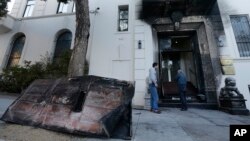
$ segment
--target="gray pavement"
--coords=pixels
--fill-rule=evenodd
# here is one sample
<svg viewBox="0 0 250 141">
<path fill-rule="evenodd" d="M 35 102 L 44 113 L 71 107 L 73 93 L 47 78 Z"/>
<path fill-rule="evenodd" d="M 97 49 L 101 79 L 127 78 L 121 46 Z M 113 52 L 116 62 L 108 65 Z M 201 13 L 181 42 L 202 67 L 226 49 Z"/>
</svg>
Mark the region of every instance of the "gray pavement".
<svg viewBox="0 0 250 141">
<path fill-rule="evenodd" d="M 135 141 L 229 141 L 229 124 L 250 124 L 250 116 L 243 116 L 231 115 L 220 111 L 212 110 L 190 109 L 187 111 L 181 111 L 175 108 L 163 108 L 161 114 L 157 114 L 144 110 L 133 110 L 133 135 L 132 140 Z M 60 133 L 42 129 L 26 126 L 17 125 L 13 124 L 7 124 L 3 122 L 0 122 L 0 141 L 67 141 L 100 141 L 104 140 L 109 141 L 121 141 L 117 139 L 99 139 L 89 138 L 67 134 Z M 16 98 L 9 96 L 0 96 L 0 117 L 8 106 Z"/>
<path fill-rule="evenodd" d="M 8 107 L 17 97 L 18 96 L 15 96 L 3 94 L 0 93 L 0 116 L 1 118 L 2 114 L 4 114 L 5 111 Z"/>
</svg>

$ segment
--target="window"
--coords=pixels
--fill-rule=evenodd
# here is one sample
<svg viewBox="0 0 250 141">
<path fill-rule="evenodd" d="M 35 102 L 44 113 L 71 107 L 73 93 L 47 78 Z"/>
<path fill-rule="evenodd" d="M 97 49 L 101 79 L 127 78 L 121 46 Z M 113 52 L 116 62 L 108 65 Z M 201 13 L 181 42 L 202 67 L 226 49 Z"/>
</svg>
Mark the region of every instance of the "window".
<svg viewBox="0 0 250 141">
<path fill-rule="evenodd" d="M 67 13 L 68 4 L 62 3 L 64 2 L 59 2 L 58 5 L 57 13 Z"/>
<path fill-rule="evenodd" d="M 241 57 L 250 57 L 250 27 L 248 17 L 245 15 L 239 15 L 235 16 L 230 16 L 231 22 L 237 44 L 240 56 Z"/>
<path fill-rule="evenodd" d="M 249 91 L 250 93 L 250 85 L 248 85 Z"/>
<path fill-rule="evenodd" d="M 72 12 L 76 12 L 75 2 L 74 4 L 73 2 L 73 5 Z"/>
<path fill-rule="evenodd" d="M 118 17 L 119 15 L 118 26 L 118 31 L 128 31 L 128 17 L 129 17 L 128 13 L 129 15 L 128 10 L 128 6 L 119 6 L 119 13 Z"/>
<path fill-rule="evenodd" d="M 32 16 L 33 8 L 34 10 L 35 0 L 28 0 L 26 6 L 23 17 L 28 17 Z"/>
<path fill-rule="evenodd" d="M 7 65 L 7 68 L 17 65 L 18 65 L 19 61 L 21 57 L 22 52 L 25 42 L 26 37 L 23 35 L 21 36 L 20 36 L 17 38 L 15 40 L 13 44 L 11 52 L 9 58 Z"/>
<path fill-rule="evenodd" d="M 68 31 L 67 31 L 63 33 L 59 35 L 59 36 L 56 43 L 56 47 L 55 49 L 53 61 L 55 61 L 56 62 L 59 57 L 64 53 L 70 50 L 72 38 L 72 33 Z"/>
</svg>

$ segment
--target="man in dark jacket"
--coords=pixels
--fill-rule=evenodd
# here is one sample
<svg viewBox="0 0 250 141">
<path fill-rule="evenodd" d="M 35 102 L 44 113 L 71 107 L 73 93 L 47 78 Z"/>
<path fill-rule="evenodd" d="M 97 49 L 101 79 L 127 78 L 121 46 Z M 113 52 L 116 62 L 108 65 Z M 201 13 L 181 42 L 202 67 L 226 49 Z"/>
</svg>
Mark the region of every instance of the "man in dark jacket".
<svg viewBox="0 0 250 141">
<path fill-rule="evenodd" d="M 187 108 L 186 93 L 186 88 L 187 82 L 186 77 L 182 70 L 178 70 L 177 77 L 176 75 L 176 79 L 178 86 L 178 90 L 179 90 L 181 105 L 182 103 L 181 110 L 184 111 L 185 111 L 189 108 Z"/>
</svg>

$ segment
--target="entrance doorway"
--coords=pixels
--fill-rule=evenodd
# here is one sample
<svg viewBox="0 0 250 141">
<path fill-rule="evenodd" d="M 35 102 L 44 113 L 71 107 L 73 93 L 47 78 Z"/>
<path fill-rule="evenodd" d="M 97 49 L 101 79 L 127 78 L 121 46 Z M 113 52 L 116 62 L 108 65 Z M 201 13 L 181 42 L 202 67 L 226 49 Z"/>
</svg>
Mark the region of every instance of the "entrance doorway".
<svg viewBox="0 0 250 141">
<path fill-rule="evenodd" d="M 159 45 L 159 60 L 160 64 L 159 71 L 159 75 L 161 86 L 161 99 L 178 100 L 179 98 L 177 82 L 176 83 L 175 79 L 178 70 L 181 69 L 185 74 L 187 78 L 187 100 L 195 100 L 199 92 L 200 85 L 199 78 L 199 70 L 197 66 L 199 63 L 197 62 L 198 58 L 197 51 L 198 47 L 196 33 L 194 32 L 181 32 L 177 33 L 174 32 L 170 33 L 158 33 Z"/>
</svg>

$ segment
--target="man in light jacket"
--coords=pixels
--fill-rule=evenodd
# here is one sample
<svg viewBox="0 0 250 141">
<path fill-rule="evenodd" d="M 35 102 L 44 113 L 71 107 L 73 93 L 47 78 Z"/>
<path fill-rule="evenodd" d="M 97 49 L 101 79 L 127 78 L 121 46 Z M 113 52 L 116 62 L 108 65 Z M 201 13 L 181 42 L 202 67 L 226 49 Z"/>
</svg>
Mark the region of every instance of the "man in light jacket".
<svg viewBox="0 0 250 141">
<path fill-rule="evenodd" d="M 156 63 L 153 63 L 152 68 L 149 69 L 149 85 L 151 96 L 151 111 L 159 114 L 160 113 L 161 113 L 158 106 L 159 96 L 158 97 L 157 86 L 158 88 L 157 79 L 156 68 L 158 68 L 158 63 L 154 62 Z"/>
</svg>

